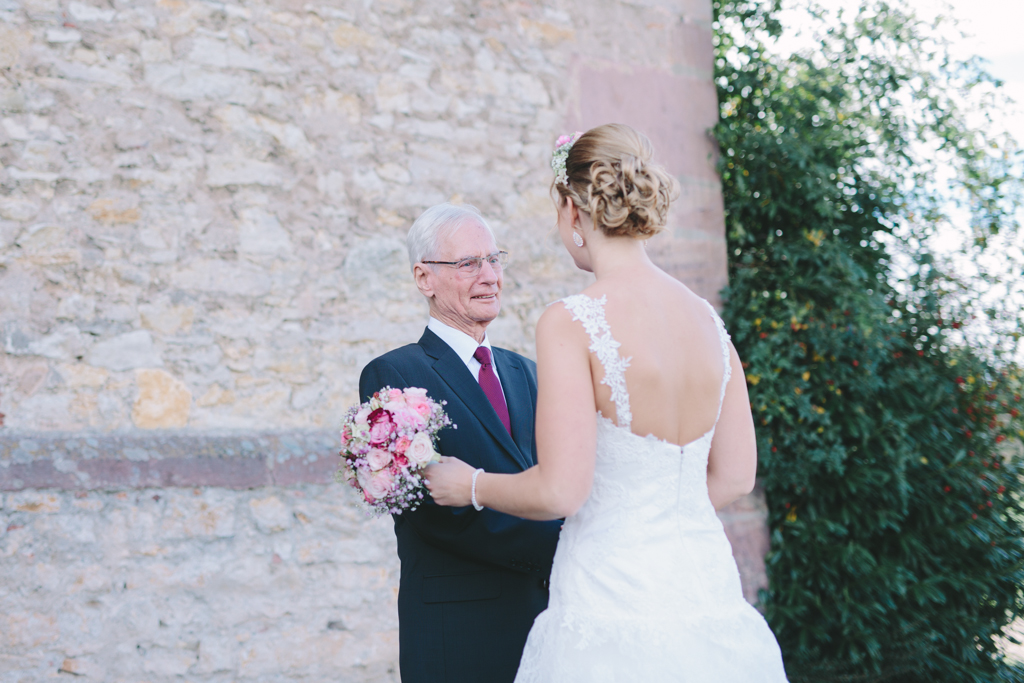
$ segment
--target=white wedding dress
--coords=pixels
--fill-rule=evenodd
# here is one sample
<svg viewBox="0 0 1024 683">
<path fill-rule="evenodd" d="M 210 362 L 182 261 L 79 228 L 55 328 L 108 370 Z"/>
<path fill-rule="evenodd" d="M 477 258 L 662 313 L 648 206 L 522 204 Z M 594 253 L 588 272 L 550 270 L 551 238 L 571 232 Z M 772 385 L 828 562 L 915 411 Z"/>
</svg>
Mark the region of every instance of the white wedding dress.
<svg viewBox="0 0 1024 683">
<path fill-rule="evenodd" d="M 604 316 L 605 297 L 595 300 L 581 294 L 561 300 L 566 307 L 584 326 L 591 339 L 591 349 L 605 368 L 604 383 L 610 387 L 619 425 L 598 413 L 596 463 L 591 496 L 576 514 L 565 520 L 551 570 L 549 608 L 538 616 L 529 635 L 515 682 L 520 683 L 605 683 L 642 682 L 773 683 L 786 681 L 779 646 L 763 617 L 743 598 L 739 575 L 727 537 L 708 497 L 707 466 L 714 429 L 682 447 L 650 436 L 640 437 L 629 430 L 632 419 L 624 374 L 630 359 L 621 357 Z M 713 308 L 707 304 L 720 336 L 725 373 L 719 400 L 719 414 L 730 372 L 728 334 Z"/>
</svg>

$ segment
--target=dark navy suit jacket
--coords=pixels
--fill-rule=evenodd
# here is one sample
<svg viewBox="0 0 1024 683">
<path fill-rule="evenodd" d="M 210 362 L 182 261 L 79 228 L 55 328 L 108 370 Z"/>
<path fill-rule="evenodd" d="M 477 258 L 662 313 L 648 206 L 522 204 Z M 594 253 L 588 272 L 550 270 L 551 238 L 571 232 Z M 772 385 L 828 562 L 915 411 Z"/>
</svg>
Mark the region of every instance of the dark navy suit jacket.
<svg viewBox="0 0 1024 683">
<path fill-rule="evenodd" d="M 547 584 L 561 523 L 528 521 L 487 509 L 441 507 L 429 501 L 414 512 L 393 516 L 401 569 L 398 603 L 400 626 L 400 662 L 402 683 L 512 683 L 525 642 L 536 615 L 547 607 Z M 536 363 L 505 349 L 492 348 L 493 358 L 509 410 L 512 434 L 505 429 L 476 380 L 458 355 L 428 328 L 418 343 L 399 348 L 373 360 L 362 372 L 359 383 L 362 402 L 384 386 L 425 388 L 432 399 L 448 401 L 445 410 L 458 429 L 446 428 L 439 433 L 438 451 L 490 472 L 515 473 L 535 465 L 534 416 L 537 396 Z"/>
</svg>

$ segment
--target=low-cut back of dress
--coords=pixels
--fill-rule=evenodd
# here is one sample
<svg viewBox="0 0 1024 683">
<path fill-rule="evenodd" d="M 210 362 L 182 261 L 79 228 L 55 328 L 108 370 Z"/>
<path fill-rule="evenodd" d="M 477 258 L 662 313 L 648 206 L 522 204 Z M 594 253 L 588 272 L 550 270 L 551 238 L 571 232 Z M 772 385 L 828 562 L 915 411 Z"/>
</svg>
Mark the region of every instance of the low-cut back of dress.
<svg viewBox="0 0 1024 683">
<path fill-rule="evenodd" d="M 561 301 L 584 327 L 591 338 L 590 348 L 606 370 L 602 382 L 611 388 L 618 425 L 598 413 L 595 472 L 591 495 L 578 512 L 565 521 L 552 567 L 549 608 L 537 617 L 526 644 L 515 683 L 620 683 L 626 681 L 708 683 L 778 683 L 786 680 L 778 644 L 762 616 L 743 598 L 739 576 L 728 539 L 710 501 L 707 486 L 708 457 L 715 428 L 684 446 L 631 432 L 632 417 L 624 374 L 630 359 L 621 357 L 604 314 L 605 298 L 595 299 L 579 294 Z M 720 336 L 725 371 L 719 396 L 718 416 L 730 374 L 728 335 L 714 308 L 707 304 Z"/>
</svg>

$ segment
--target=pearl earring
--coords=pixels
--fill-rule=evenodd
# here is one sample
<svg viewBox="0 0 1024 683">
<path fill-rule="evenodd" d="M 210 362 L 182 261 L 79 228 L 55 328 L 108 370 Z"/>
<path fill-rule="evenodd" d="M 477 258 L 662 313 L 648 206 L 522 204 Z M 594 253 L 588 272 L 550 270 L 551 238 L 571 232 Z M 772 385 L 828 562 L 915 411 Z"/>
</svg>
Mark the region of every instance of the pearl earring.
<svg viewBox="0 0 1024 683">
<path fill-rule="evenodd" d="M 582 247 L 584 243 L 583 238 L 575 230 L 573 233 L 573 240 L 574 244 L 578 247 Z"/>
</svg>

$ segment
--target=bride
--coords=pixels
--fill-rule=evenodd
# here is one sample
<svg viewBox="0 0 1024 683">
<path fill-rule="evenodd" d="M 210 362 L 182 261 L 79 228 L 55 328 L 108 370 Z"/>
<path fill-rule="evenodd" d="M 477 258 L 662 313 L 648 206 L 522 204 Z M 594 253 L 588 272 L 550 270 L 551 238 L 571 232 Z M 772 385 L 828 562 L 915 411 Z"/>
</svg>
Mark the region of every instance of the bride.
<svg viewBox="0 0 1024 683">
<path fill-rule="evenodd" d="M 708 303 L 654 265 L 646 255 L 643 241 L 663 229 L 676 182 L 653 162 L 649 139 L 626 125 L 611 124 L 559 142 L 552 164 L 556 171 L 558 230 L 577 267 L 594 273 L 596 281 L 583 292 L 550 305 L 537 324 L 537 466 L 518 474 L 486 473 L 450 457 L 427 470 L 432 499 L 440 505 L 486 507 L 536 521 L 565 518 L 551 573 L 549 607 L 533 623 L 517 675 L 517 683 L 635 681 L 777 682 L 786 680 L 778 644 L 762 616 L 744 600 L 731 548 L 715 511 L 752 490 L 757 466 L 754 430 L 741 363 L 718 316 Z"/>
</svg>

